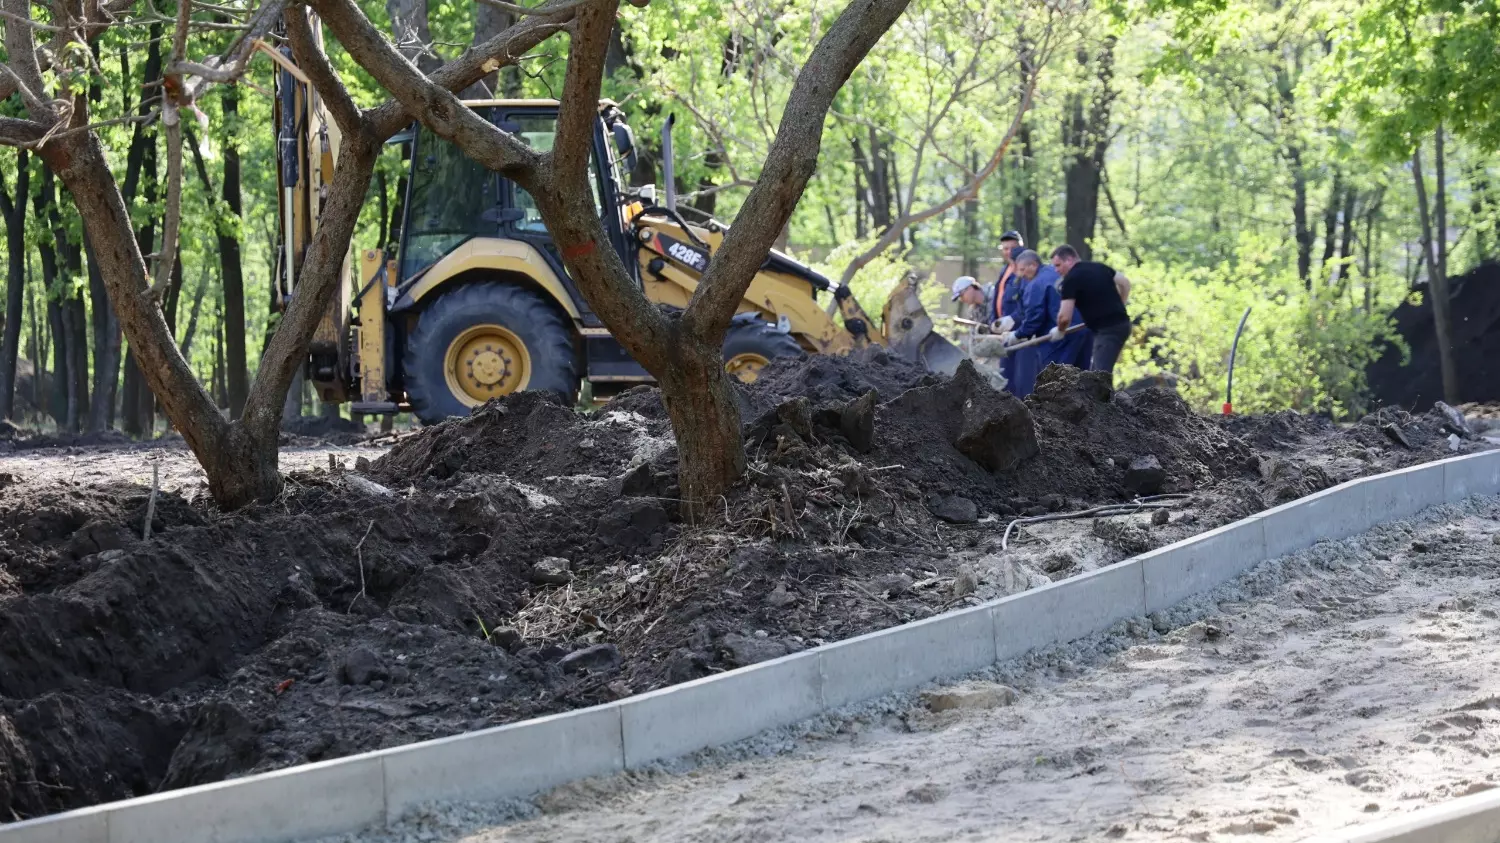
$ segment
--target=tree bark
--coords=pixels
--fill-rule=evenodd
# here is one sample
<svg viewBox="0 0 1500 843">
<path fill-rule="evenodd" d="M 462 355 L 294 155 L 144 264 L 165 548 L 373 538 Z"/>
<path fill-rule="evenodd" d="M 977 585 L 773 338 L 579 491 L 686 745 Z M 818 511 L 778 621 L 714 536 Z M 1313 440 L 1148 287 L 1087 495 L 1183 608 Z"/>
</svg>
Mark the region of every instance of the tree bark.
<svg viewBox="0 0 1500 843">
<path fill-rule="evenodd" d="M 1412 167 L 1422 233 L 1423 248 L 1429 269 L 1429 295 L 1432 305 L 1436 340 L 1438 347 L 1444 401 L 1454 405 L 1461 403 L 1459 384 L 1453 345 L 1451 303 L 1448 279 L 1439 267 L 1436 238 L 1428 202 L 1427 190 L 1422 165 L 1420 144 L 1413 153 Z"/>
<path fill-rule="evenodd" d="M 184 358 L 191 361 L 191 351 L 198 329 L 202 307 L 209 284 L 206 271 L 199 280 L 194 296 L 183 338 L 180 344 Z"/>
<path fill-rule="evenodd" d="M 1110 141 L 1110 124 L 1112 105 L 1115 95 L 1112 83 L 1114 37 L 1105 38 L 1097 56 L 1091 56 L 1085 47 L 1080 47 L 1077 54 L 1080 65 L 1087 67 L 1091 62 L 1095 63 L 1094 77 L 1098 84 L 1086 106 L 1084 91 L 1069 96 L 1069 116 L 1064 125 L 1063 138 L 1068 157 L 1065 169 L 1065 221 L 1066 241 L 1075 247 L 1083 259 L 1092 260 L 1091 242 L 1097 228 L 1099 199 L 1105 157 Z"/>
<path fill-rule="evenodd" d="M 3 337 L 0 341 L 0 419 L 15 419 L 15 403 L 16 377 L 23 312 L 25 303 L 26 269 L 25 215 L 29 188 L 29 152 L 23 148 L 17 152 L 16 189 L 14 199 L 0 185 L 0 209 L 3 213 L 7 230 L 7 302 Z"/>
<path fill-rule="evenodd" d="M 1027 244 L 1034 245 L 1040 242 L 1039 201 L 1034 175 L 1032 134 L 1028 123 L 1023 120 L 1016 138 L 1019 144 L 1019 153 L 1016 157 L 1013 165 L 1019 192 L 1013 211 L 1016 228 L 1021 233 Z"/>
<path fill-rule="evenodd" d="M 225 138 L 223 161 L 223 198 L 228 210 L 237 218 L 233 231 L 221 225 L 215 230 L 219 249 L 225 312 L 226 358 L 226 378 L 231 419 L 237 419 L 243 414 L 249 391 L 245 304 L 241 246 L 238 234 L 243 222 L 243 211 L 241 193 L 241 161 L 238 146 L 234 138 Z M 235 86 L 226 86 L 223 91 L 222 105 L 227 122 L 238 117 L 238 92 Z"/>
</svg>

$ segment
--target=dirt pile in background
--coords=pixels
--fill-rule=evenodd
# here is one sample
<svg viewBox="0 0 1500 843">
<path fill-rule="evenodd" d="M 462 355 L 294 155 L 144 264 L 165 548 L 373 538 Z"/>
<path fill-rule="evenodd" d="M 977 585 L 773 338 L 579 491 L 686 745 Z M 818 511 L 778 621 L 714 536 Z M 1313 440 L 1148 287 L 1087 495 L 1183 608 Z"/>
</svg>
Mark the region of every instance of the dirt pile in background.
<svg viewBox="0 0 1500 843">
<path fill-rule="evenodd" d="M 1485 263 L 1464 275 L 1450 279 L 1454 328 L 1453 347 L 1458 373 L 1461 402 L 1500 402 L 1500 263 Z M 1421 305 L 1403 303 L 1393 314 L 1397 329 L 1410 348 L 1410 361 L 1403 366 L 1401 350 L 1392 345 L 1367 371 L 1372 396 L 1380 403 L 1424 412 L 1442 397 L 1442 379 L 1431 304 L 1425 295 Z"/>
<path fill-rule="evenodd" d="M 878 352 L 770 366 L 743 394 L 749 469 L 703 525 L 682 525 L 676 505 L 675 447 L 656 391 L 632 389 L 596 413 L 580 414 L 542 394 L 520 394 L 405 438 L 374 462 L 292 475 L 280 501 L 229 515 L 170 492 L 158 499 L 149 542 L 141 539 L 149 490 L 133 484 L 75 485 L 65 472 L 0 473 L 0 819 L 19 818 L 456 733 L 619 698 L 910 620 L 1079 573 L 1341 480 L 1448 454 L 1440 420 L 1394 412 L 1346 429 L 1293 415 L 1223 421 L 1195 416 L 1169 392 L 1113 393 L 1094 375 L 1053 366 L 1025 402 L 994 391 L 970 368 L 950 380 L 933 377 Z M 1000 552 L 998 537 L 1010 519 L 1159 492 L 1192 495 L 1164 524 L 1145 517 L 1102 527 L 1069 522 L 1047 546 Z"/>
</svg>

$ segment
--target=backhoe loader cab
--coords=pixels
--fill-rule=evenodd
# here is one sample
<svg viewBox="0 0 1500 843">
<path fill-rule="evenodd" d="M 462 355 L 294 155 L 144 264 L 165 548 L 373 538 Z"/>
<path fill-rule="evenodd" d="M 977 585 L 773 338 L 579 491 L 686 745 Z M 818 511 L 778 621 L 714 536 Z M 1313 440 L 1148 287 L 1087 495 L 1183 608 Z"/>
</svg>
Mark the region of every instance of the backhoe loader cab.
<svg viewBox="0 0 1500 843">
<path fill-rule="evenodd" d="M 531 197 L 521 187 L 480 165 L 423 127 L 415 126 L 401 138 L 409 165 L 393 255 L 380 248 L 363 250 L 317 331 L 308 362 L 309 377 L 325 402 L 352 401 L 355 414 L 411 411 L 427 424 L 467 412 L 484 402 L 522 389 L 546 389 L 576 397 L 585 382 L 596 400 L 653 379 L 613 338 L 571 280 Z M 654 187 L 631 189 L 623 173 L 634 168 L 635 138 L 617 106 L 601 102 L 593 142 L 589 189 L 610 241 L 649 301 L 664 307 L 685 308 L 726 227 L 714 220 L 691 226 L 679 213 L 668 189 L 665 206 L 657 206 Z M 725 369 L 748 382 L 772 359 L 815 353 L 843 353 L 870 342 L 886 343 L 850 293 L 799 262 L 773 250 L 748 289 L 724 341 Z M 282 308 L 294 293 L 303 253 L 317 224 L 319 205 L 331 181 L 339 140 L 337 129 L 288 53 L 278 54 L 276 113 L 281 235 L 274 301 Z M 490 100 L 465 104 L 540 152 L 551 148 L 559 104 L 549 100 Z M 817 301 L 820 291 L 831 294 L 845 322 L 841 328 Z M 665 184 L 673 184 L 669 133 L 664 144 Z"/>
</svg>

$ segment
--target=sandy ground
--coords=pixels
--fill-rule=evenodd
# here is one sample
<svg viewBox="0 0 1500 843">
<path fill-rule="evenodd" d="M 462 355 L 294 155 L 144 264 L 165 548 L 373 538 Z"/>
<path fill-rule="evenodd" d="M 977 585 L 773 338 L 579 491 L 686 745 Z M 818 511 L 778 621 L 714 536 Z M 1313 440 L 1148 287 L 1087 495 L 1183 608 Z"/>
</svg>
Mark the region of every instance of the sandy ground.
<svg viewBox="0 0 1500 843">
<path fill-rule="evenodd" d="M 932 715 L 913 697 L 895 698 L 705 756 L 691 769 L 634 774 L 570 785 L 523 805 L 439 806 L 390 830 L 338 838 L 361 843 L 518 843 L 522 841 L 878 841 L 1164 839 L 1296 839 L 1495 787 L 1500 776 L 1500 613 L 1500 497 L 1450 507 L 1265 565 L 1220 591 L 1145 622 L 1130 622 L 1102 635 L 1009 664 L 972 682 L 1003 681 L 1020 692 L 1013 706 Z"/>
<path fill-rule="evenodd" d="M 160 486 L 163 490 L 180 492 L 189 499 L 207 491 L 203 472 L 193 454 L 182 444 L 169 444 L 160 446 L 43 448 L 0 455 L 0 471 L 27 479 L 53 479 L 77 485 L 96 485 L 102 482 L 117 481 L 133 483 L 149 488 L 152 483 L 153 464 L 157 468 Z M 360 456 L 373 460 L 387 449 L 379 446 L 337 446 L 321 444 L 313 446 L 283 447 L 280 452 L 280 468 L 284 473 L 328 466 L 330 454 L 348 467 Z"/>
</svg>

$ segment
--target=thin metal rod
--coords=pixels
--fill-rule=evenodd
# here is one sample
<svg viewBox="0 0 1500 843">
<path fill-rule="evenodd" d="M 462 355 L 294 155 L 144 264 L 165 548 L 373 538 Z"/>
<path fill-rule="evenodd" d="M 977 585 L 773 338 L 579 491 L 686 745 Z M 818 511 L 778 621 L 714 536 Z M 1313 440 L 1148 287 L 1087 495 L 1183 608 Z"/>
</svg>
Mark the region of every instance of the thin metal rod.
<svg viewBox="0 0 1500 843">
<path fill-rule="evenodd" d="M 1232 412 L 1233 375 L 1237 354 L 1237 348 L 1251 311 L 1251 307 L 1247 307 L 1239 323 L 1233 342 L 1229 361 L 1226 391 L 1226 399 L 1223 409 L 1223 414 L 1228 417 Z"/>
</svg>

